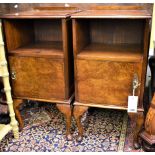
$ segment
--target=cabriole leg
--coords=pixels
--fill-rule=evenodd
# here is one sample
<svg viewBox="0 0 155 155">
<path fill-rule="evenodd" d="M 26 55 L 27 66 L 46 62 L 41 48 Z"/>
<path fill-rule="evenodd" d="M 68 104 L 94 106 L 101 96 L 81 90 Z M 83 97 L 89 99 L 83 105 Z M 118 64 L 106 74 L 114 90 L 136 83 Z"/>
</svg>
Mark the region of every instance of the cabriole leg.
<svg viewBox="0 0 155 155">
<path fill-rule="evenodd" d="M 136 128 L 132 130 L 134 130 L 133 145 L 135 149 L 139 149 L 141 146 L 140 142 L 139 141 L 139 133 L 142 128 L 144 121 L 144 116 L 143 112 L 139 112 L 135 113 L 128 113 L 129 117 L 130 117 L 131 121 L 132 122 L 136 121 Z"/>
<path fill-rule="evenodd" d="M 56 104 L 56 105 L 59 110 L 59 111 L 63 113 L 66 119 L 66 134 L 67 140 L 72 140 L 72 135 L 70 131 L 71 126 L 71 122 L 72 112 L 70 104 Z"/>
<path fill-rule="evenodd" d="M 16 117 L 19 123 L 20 131 L 24 128 L 24 122 L 19 110 L 20 105 L 23 103 L 23 100 L 19 99 L 14 99 L 14 100 L 13 104 Z"/>
<path fill-rule="evenodd" d="M 75 105 L 73 111 L 73 115 L 76 121 L 78 129 L 78 135 L 77 140 L 78 142 L 82 141 L 83 135 L 83 127 L 81 123 L 81 118 L 84 113 L 88 110 L 88 107 L 84 106 L 81 106 Z"/>
</svg>

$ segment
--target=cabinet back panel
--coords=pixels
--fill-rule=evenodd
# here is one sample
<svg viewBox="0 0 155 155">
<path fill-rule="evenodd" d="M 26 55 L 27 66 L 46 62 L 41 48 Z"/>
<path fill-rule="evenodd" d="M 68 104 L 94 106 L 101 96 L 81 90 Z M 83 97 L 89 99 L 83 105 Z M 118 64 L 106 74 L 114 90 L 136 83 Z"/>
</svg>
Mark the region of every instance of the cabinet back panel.
<svg viewBox="0 0 155 155">
<path fill-rule="evenodd" d="M 143 20 L 128 20 L 124 19 L 116 20 L 112 19 L 114 20 L 94 20 L 90 21 L 90 32 L 91 42 L 105 43 L 108 44 L 125 44 L 123 43 L 132 44 L 139 44 L 143 42 L 142 37 L 143 39 L 143 29 L 144 31 L 143 24 Z"/>
<path fill-rule="evenodd" d="M 90 43 L 95 43 L 114 44 L 141 44 L 143 43 L 143 39 L 144 31 L 143 33 L 144 27 L 144 20 L 142 19 L 135 20 L 135 19 L 94 19 L 79 19 L 81 20 L 77 20 L 79 25 L 80 24 L 87 25 L 87 27 L 86 31 L 89 31 L 89 35 L 86 37 L 89 37 Z"/>
<path fill-rule="evenodd" d="M 61 20 L 54 20 L 56 19 L 52 20 L 53 19 L 49 20 L 41 19 L 43 20 L 34 20 L 34 24 L 35 36 L 35 41 L 62 41 L 62 27 Z"/>
</svg>

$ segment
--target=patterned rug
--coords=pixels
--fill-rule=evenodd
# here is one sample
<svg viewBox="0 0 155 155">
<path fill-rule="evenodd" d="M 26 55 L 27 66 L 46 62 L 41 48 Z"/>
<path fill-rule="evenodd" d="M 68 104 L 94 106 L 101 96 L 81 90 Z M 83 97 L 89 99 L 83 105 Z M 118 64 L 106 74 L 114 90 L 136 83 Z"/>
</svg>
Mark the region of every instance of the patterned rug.
<svg viewBox="0 0 155 155">
<path fill-rule="evenodd" d="M 0 152 L 28 152 L 32 151 L 37 152 L 56 152 L 54 151 L 63 152 L 106 152 L 115 151 L 113 152 L 123 151 L 125 142 L 126 132 L 128 119 L 126 111 L 113 110 L 93 108 L 86 112 L 82 118 L 82 123 L 84 126 L 85 131 L 84 132 L 84 137 L 82 142 L 78 143 L 75 139 L 77 132 L 77 128 L 74 119 L 72 121 L 72 125 L 71 130 L 74 137 L 73 141 L 66 141 L 65 136 L 65 121 L 63 115 L 58 110 L 54 104 L 48 104 L 50 103 L 42 104 L 44 103 L 31 102 L 22 107 L 21 112 L 23 116 L 25 125 L 24 129 L 20 133 L 20 137 L 18 140 L 14 140 L 12 132 L 7 135 L 0 143 Z"/>
</svg>

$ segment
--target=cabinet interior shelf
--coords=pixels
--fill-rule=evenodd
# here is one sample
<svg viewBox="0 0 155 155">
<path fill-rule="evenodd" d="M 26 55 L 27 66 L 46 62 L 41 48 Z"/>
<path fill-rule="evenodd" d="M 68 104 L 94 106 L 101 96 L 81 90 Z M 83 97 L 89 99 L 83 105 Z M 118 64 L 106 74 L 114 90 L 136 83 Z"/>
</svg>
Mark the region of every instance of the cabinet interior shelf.
<svg viewBox="0 0 155 155">
<path fill-rule="evenodd" d="M 110 44 L 96 43 L 93 43 L 89 44 L 78 53 L 77 58 L 82 59 L 101 60 L 116 61 L 120 61 L 137 62 L 142 61 L 143 57 L 143 54 L 142 49 L 140 44 L 114 44 L 108 45 Z"/>
<path fill-rule="evenodd" d="M 20 47 L 14 50 L 10 51 L 9 52 L 10 55 L 29 56 L 40 57 L 44 56 L 47 57 L 59 58 L 63 58 L 64 57 L 63 50 L 62 42 L 60 41 L 41 41 L 39 42 L 31 43 Z"/>
</svg>

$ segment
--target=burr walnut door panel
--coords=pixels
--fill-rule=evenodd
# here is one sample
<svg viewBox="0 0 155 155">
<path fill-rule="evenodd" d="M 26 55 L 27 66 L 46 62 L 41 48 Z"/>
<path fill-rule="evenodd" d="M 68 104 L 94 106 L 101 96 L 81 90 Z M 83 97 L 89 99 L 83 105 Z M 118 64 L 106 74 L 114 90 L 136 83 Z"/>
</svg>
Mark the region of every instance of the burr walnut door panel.
<svg viewBox="0 0 155 155">
<path fill-rule="evenodd" d="M 53 59 L 37 58 L 36 69 L 37 67 L 38 83 L 38 98 L 51 100 L 54 99 L 59 99 L 57 100 L 63 99 L 64 101 L 65 97 L 65 92 L 64 75 L 64 66 L 63 59 Z"/>
<path fill-rule="evenodd" d="M 14 78 L 11 80 L 13 91 L 13 93 L 14 97 L 37 98 L 50 100 L 51 99 L 64 99 L 65 94 L 64 89 L 64 67 L 63 60 L 61 59 L 40 58 L 28 57 L 21 57 L 9 56 L 9 62 L 10 66 L 11 78 Z"/>
<path fill-rule="evenodd" d="M 10 71 L 11 77 L 11 81 L 13 92 L 13 96 L 18 97 L 37 97 L 37 87 L 36 74 L 37 76 L 35 65 L 35 59 L 33 59 L 29 57 L 12 57 L 14 56 L 10 57 L 9 58 Z"/>
<path fill-rule="evenodd" d="M 119 62 L 102 61 L 86 60 L 76 60 L 76 71 L 77 69 L 76 78 L 77 82 L 76 89 L 76 97 L 78 102 L 85 103 L 93 104 L 110 105 L 127 106 L 128 96 L 128 95 L 132 95 L 132 84 L 134 73 L 136 73 L 137 74 L 139 79 L 141 79 L 141 63 Z M 136 92 L 137 95 L 140 95 L 140 87 Z"/>
</svg>

